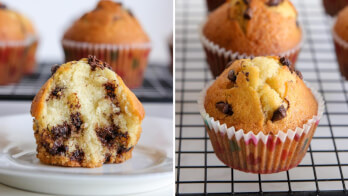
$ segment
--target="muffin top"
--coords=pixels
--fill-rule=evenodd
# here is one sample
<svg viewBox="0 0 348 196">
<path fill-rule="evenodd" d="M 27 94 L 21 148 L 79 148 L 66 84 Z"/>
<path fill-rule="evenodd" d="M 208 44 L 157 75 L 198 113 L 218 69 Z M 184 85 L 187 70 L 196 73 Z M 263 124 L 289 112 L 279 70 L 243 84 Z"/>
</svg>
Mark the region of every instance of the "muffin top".
<svg viewBox="0 0 348 196">
<path fill-rule="evenodd" d="M 203 33 L 207 39 L 222 47 L 235 52 L 244 53 L 248 55 L 255 55 L 259 56 L 264 55 L 278 54 L 294 48 L 301 42 L 301 30 L 297 21 L 297 11 L 289 0 L 230 0 L 210 14 L 203 28 Z"/>
<path fill-rule="evenodd" d="M 0 3 L 0 41 L 21 41 L 25 40 L 28 36 L 33 35 L 35 35 L 35 31 L 33 26 L 31 22 L 24 16 L 12 10 L 8 9 L 6 5 Z"/>
<path fill-rule="evenodd" d="M 270 133 L 277 134 L 280 130 L 285 132 L 289 129 L 293 130 L 297 127 L 301 127 L 310 119 L 317 114 L 318 104 L 310 89 L 306 87 L 305 83 L 302 80 L 301 72 L 289 69 L 290 62 L 287 58 L 269 57 L 257 57 L 251 60 L 247 59 L 237 60 L 224 71 L 209 88 L 206 95 L 204 105 L 207 113 L 216 120 L 220 121 L 221 124 L 225 123 L 229 127 L 234 126 L 236 130 L 243 129 L 245 133 L 251 131 L 257 135 L 261 130 L 265 135 Z"/>
<path fill-rule="evenodd" d="M 343 9 L 343 10 L 339 12 L 334 28 L 335 31 L 338 36 L 345 41 L 347 41 L 348 43 L 348 19 L 347 21 L 348 15 L 348 6 Z"/>
<path fill-rule="evenodd" d="M 83 42 L 96 43 L 118 44 L 122 44 L 141 43 L 149 42 L 149 38 L 142 28 L 138 21 L 131 12 L 123 7 L 121 3 L 117 3 L 109 0 L 100 0 L 95 9 L 85 14 L 72 25 L 66 32 L 63 38 L 64 39 Z"/>
</svg>

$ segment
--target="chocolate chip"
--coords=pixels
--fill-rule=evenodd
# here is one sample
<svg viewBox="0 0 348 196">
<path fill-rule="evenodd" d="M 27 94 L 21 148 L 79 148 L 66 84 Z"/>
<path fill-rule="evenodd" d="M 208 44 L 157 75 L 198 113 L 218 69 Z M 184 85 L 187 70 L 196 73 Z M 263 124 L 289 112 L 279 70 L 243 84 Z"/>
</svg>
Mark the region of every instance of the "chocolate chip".
<svg viewBox="0 0 348 196">
<path fill-rule="evenodd" d="M 249 72 L 245 72 L 245 76 L 248 77 L 249 77 Z"/>
<path fill-rule="evenodd" d="M 215 105 L 218 110 L 223 111 L 223 109 L 225 105 L 225 103 L 221 101 L 222 102 L 217 102 L 216 105 Z"/>
<path fill-rule="evenodd" d="M 62 141 L 58 140 L 53 143 L 52 147 L 50 147 L 50 143 L 45 142 L 41 143 L 42 145 L 46 150 L 49 154 L 54 155 L 60 155 L 65 154 L 68 150 L 68 146 L 65 146 Z"/>
<path fill-rule="evenodd" d="M 134 17 L 133 13 L 129 8 L 127 11 L 131 17 Z"/>
<path fill-rule="evenodd" d="M 59 69 L 60 65 L 56 64 L 57 65 L 53 65 L 51 68 L 51 75 L 52 75 Z"/>
<path fill-rule="evenodd" d="M 49 97 L 50 98 L 60 98 L 63 93 L 62 94 L 62 90 L 65 88 L 57 86 L 55 88 L 51 93 Z"/>
<path fill-rule="evenodd" d="M 125 153 L 129 151 L 133 148 L 133 146 L 129 148 L 123 147 L 125 146 L 120 146 L 117 151 L 117 154 L 120 154 Z"/>
<path fill-rule="evenodd" d="M 228 104 L 226 103 L 223 109 L 223 113 L 227 114 L 228 115 L 233 115 L 232 107 Z"/>
<path fill-rule="evenodd" d="M 111 154 L 110 153 L 106 153 L 105 155 L 105 159 L 104 163 L 109 163 L 110 162 Z"/>
<path fill-rule="evenodd" d="M 291 66 L 291 62 L 288 58 L 284 57 L 281 57 L 279 60 L 281 64 L 288 67 L 291 72 L 295 71 L 293 70 L 295 69 Z"/>
<path fill-rule="evenodd" d="M 227 115 L 233 115 L 233 111 L 231 106 L 227 103 L 223 102 L 217 102 L 215 106 L 216 106 L 217 109 Z"/>
<path fill-rule="evenodd" d="M 237 77 L 234 70 L 230 70 L 228 73 L 228 78 L 231 82 L 235 82 L 237 78 Z"/>
<path fill-rule="evenodd" d="M 250 20 L 252 17 L 252 12 L 251 8 L 247 8 L 244 13 L 243 16 L 245 19 Z"/>
<path fill-rule="evenodd" d="M 300 24 L 298 20 L 296 20 L 296 26 L 299 27 L 300 27 Z"/>
<path fill-rule="evenodd" d="M 102 61 L 96 58 L 96 56 L 90 55 L 88 57 L 88 63 L 91 67 L 92 71 L 96 71 L 95 70 L 97 67 L 103 70 L 105 68 L 111 69 L 111 67 L 106 62 L 102 62 Z"/>
<path fill-rule="evenodd" d="M 116 86 L 115 84 L 111 82 L 106 82 L 108 83 L 104 84 L 105 89 L 108 97 L 112 98 L 112 99 L 116 98 L 115 90 Z"/>
<path fill-rule="evenodd" d="M 101 128 L 97 128 L 96 131 L 98 137 L 101 142 L 104 146 L 111 147 L 115 144 L 117 144 L 126 143 L 129 137 L 128 132 L 122 133 L 124 132 L 121 132 L 119 127 L 116 125 L 110 125 L 112 126 Z"/>
<path fill-rule="evenodd" d="M 79 162 L 80 163 L 82 162 L 84 158 L 84 154 L 83 150 L 82 150 L 77 147 L 77 148 L 72 154 L 70 158 L 70 160 Z"/>
<path fill-rule="evenodd" d="M 249 5 L 251 1 L 252 0 L 243 0 L 243 2 L 247 5 Z"/>
<path fill-rule="evenodd" d="M 282 4 L 283 0 L 267 0 L 269 1 L 265 3 L 269 6 L 278 6 L 281 2 Z"/>
<path fill-rule="evenodd" d="M 7 9 L 7 6 L 5 4 L 1 3 L 0 4 L 0 9 Z"/>
<path fill-rule="evenodd" d="M 61 125 L 59 125 L 52 127 L 51 132 L 54 140 L 55 138 L 55 140 L 62 139 L 66 139 L 70 137 L 71 132 L 68 124 L 66 123 L 68 122 L 65 122 Z"/>
<path fill-rule="evenodd" d="M 302 81 L 303 78 L 302 74 L 299 70 L 295 70 L 295 72 Z"/>
<path fill-rule="evenodd" d="M 83 123 L 80 116 L 82 115 L 78 112 L 75 113 L 70 115 L 70 119 L 72 124 L 76 129 L 76 131 L 80 130 L 81 126 Z"/>
<path fill-rule="evenodd" d="M 271 120 L 273 121 L 271 122 L 274 122 L 282 119 L 286 117 L 286 110 L 282 104 L 278 109 L 274 111 L 273 115 Z"/>
</svg>

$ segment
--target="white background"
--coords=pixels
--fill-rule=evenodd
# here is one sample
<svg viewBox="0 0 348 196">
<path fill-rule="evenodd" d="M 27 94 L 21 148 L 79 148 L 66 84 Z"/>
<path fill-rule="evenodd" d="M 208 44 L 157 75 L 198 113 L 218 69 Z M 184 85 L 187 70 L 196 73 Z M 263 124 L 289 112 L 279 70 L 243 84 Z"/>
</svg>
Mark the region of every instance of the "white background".
<svg viewBox="0 0 348 196">
<path fill-rule="evenodd" d="M 3 0 L 2 2 L 12 9 L 16 10 L 29 17 L 34 24 L 40 37 L 40 43 L 38 51 L 38 56 L 39 61 L 52 62 L 64 62 L 64 56 L 60 42 L 61 39 L 66 29 L 77 19 L 87 12 L 93 9 L 99 0 Z M 153 49 L 150 55 L 150 61 L 160 63 L 166 66 L 169 61 L 169 56 L 167 40 L 173 29 L 173 0 L 116 0 L 121 2 L 127 7 L 131 9 L 133 13 L 140 21 L 143 27 L 150 37 L 152 43 Z"/>
</svg>

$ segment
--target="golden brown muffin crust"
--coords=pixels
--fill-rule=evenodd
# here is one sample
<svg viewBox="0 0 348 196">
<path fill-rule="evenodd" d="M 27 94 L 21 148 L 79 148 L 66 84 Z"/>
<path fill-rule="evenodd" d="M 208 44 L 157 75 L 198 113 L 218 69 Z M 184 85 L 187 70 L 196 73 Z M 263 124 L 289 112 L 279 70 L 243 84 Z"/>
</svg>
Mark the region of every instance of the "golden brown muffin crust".
<svg viewBox="0 0 348 196">
<path fill-rule="evenodd" d="M 274 6 L 270 6 L 268 0 L 230 0 L 210 14 L 203 28 L 203 33 L 207 39 L 220 46 L 229 50 L 236 52 L 259 56 L 263 55 L 278 54 L 294 48 L 301 42 L 301 30 L 298 25 L 297 20 L 297 12 L 289 0 L 279 1 L 280 3 Z M 250 2 L 247 4 L 244 2 Z"/>
<path fill-rule="evenodd" d="M 33 26 L 29 20 L 24 16 L 12 10 L 8 9 L 5 5 L 0 3 L 0 41 L 22 41 L 26 39 L 29 35 L 34 35 L 35 33 Z"/>
<path fill-rule="evenodd" d="M 108 0 L 101 0 L 95 9 L 85 14 L 70 27 L 64 35 L 63 39 L 75 41 L 94 43 L 124 44 L 139 43 L 144 43 L 149 42 L 149 38 L 143 30 L 140 24 L 137 19 L 133 16 L 131 12 L 124 9 L 120 3 L 116 3 Z"/>
<path fill-rule="evenodd" d="M 348 7 L 346 7 L 341 11 L 340 11 L 337 17 L 336 24 L 335 22 L 334 30 L 339 37 L 345 41 L 348 42 L 348 11 Z"/>
<path fill-rule="evenodd" d="M 226 123 L 228 127 L 234 126 L 236 130 L 243 129 L 245 133 L 252 131 L 257 134 L 261 131 L 266 134 L 272 133 L 277 134 L 279 130 L 286 132 L 289 129 L 293 129 L 300 127 L 315 115 L 317 114 L 318 104 L 310 90 L 305 84 L 295 71 L 290 72 L 287 66 L 282 66 L 277 57 L 269 57 L 267 58 L 277 60 L 273 62 L 268 60 L 263 67 L 249 66 L 249 64 L 256 64 L 264 60 L 265 57 L 259 57 L 252 60 L 244 59 L 236 61 L 222 73 L 207 91 L 204 106 L 208 114 L 216 120 L 220 121 L 221 124 Z M 281 105 L 286 109 L 286 116 L 276 120 L 274 114 Z M 269 64 L 274 62 L 278 64 L 275 66 L 269 66 Z M 231 70 L 233 70 L 235 77 L 231 77 Z M 222 107 L 227 103 L 230 108 L 226 107 Z M 269 74 L 269 76 L 262 76 L 265 74 Z M 221 106 L 218 106 L 220 102 Z"/>
</svg>

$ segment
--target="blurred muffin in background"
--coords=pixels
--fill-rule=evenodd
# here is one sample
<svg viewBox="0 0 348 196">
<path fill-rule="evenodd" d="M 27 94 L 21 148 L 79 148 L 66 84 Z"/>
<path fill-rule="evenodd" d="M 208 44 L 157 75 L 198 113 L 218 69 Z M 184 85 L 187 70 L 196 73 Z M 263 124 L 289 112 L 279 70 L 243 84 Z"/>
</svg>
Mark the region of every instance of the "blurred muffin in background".
<svg viewBox="0 0 348 196">
<path fill-rule="evenodd" d="M 206 0 L 207 7 L 209 12 L 211 12 L 216 9 L 216 8 L 220 6 L 227 1 L 225 0 Z"/>
<path fill-rule="evenodd" d="M 19 81 L 24 73 L 31 73 L 34 69 L 36 64 L 35 55 L 38 41 L 33 26 L 29 20 L 24 16 L 19 13 L 12 10 L 8 9 L 6 5 L 0 3 L 0 85 L 4 85 L 17 82 Z"/>
<path fill-rule="evenodd" d="M 100 0 L 95 9 L 85 14 L 72 25 L 65 33 L 62 42 L 66 61 L 77 60 L 88 56 L 89 55 L 94 55 L 98 58 L 109 63 L 112 68 L 125 82 L 128 87 L 135 88 L 142 86 L 143 77 L 147 64 L 148 57 L 151 47 L 149 38 L 142 28 L 139 22 L 131 12 L 123 7 L 121 3 L 117 3 L 109 0 Z"/>
<path fill-rule="evenodd" d="M 323 0 L 323 5 L 325 9 L 325 11 L 328 15 L 333 16 L 337 15 L 340 10 L 344 8 L 344 7 L 348 5 L 348 0 Z"/>
<path fill-rule="evenodd" d="M 227 63 L 238 59 L 272 55 L 287 57 L 294 67 L 302 42 L 302 33 L 301 28 L 297 20 L 298 15 L 296 9 L 289 0 L 230 0 L 212 12 L 202 27 L 200 34 L 201 41 L 203 45 L 209 66 L 214 77 L 218 76 L 224 70 Z"/>
<path fill-rule="evenodd" d="M 333 27 L 332 31 L 334 44 L 335 46 L 336 55 L 339 66 L 340 71 L 343 76 L 347 79 L 348 79 L 348 7 L 345 7 L 338 15 Z"/>
</svg>

